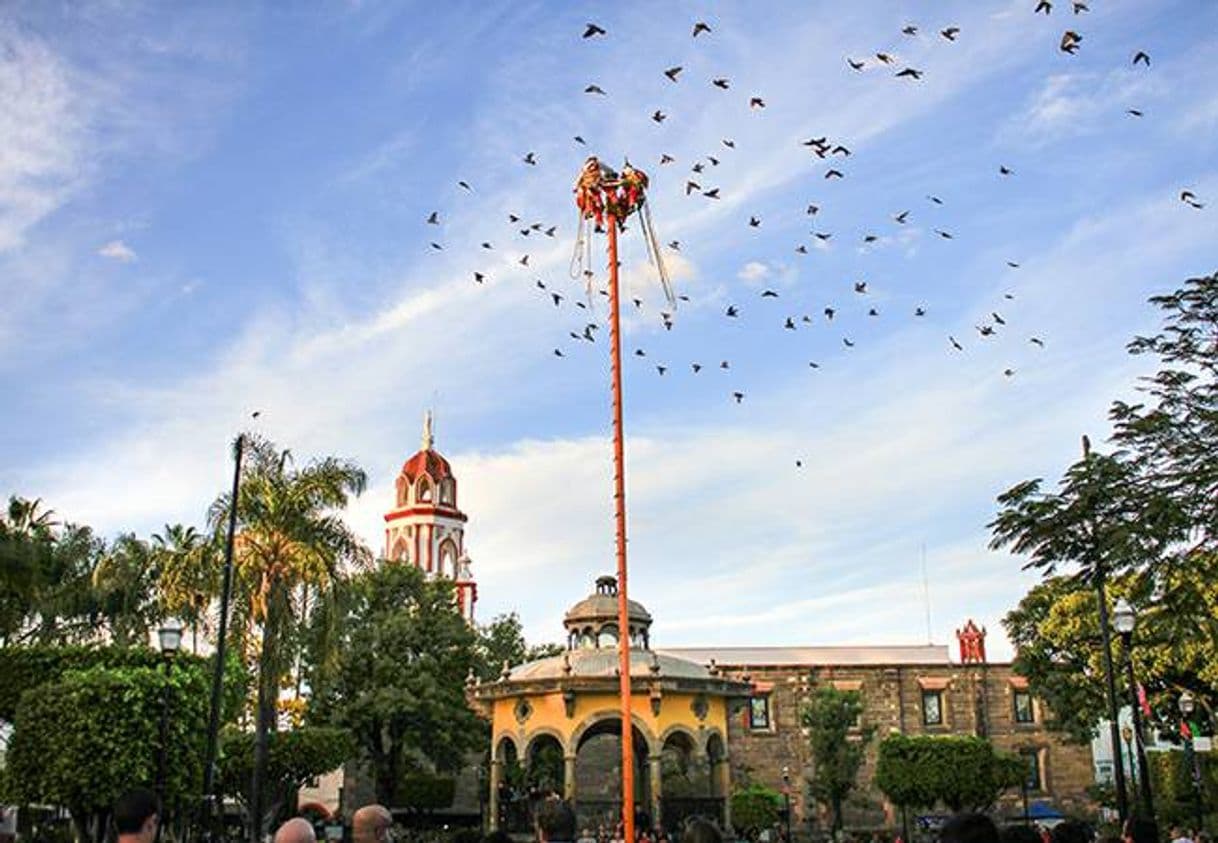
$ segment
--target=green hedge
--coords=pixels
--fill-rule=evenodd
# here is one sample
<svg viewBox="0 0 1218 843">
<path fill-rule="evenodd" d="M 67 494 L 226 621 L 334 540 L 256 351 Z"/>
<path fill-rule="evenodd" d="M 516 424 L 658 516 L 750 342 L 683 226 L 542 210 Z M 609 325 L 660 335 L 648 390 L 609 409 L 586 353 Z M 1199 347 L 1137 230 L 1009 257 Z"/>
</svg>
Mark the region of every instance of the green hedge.
<svg viewBox="0 0 1218 843">
<path fill-rule="evenodd" d="M 732 794 L 730 803 L 732 823 L 737 830 L 746 835 L 752 831 L 769 828 L 778 821 L 783 804 L 783 798 L 780 793 L 763 785 L 754 783 L 736 791 Z"/>
<path fill-rule="evenodd" d="M 398 782 L 396 806 L 422 812 L 444 809 L 451 806 L 455 795 L 455 779 L 448 777 L 417 773 L 404 776 Z"/>
</svg>

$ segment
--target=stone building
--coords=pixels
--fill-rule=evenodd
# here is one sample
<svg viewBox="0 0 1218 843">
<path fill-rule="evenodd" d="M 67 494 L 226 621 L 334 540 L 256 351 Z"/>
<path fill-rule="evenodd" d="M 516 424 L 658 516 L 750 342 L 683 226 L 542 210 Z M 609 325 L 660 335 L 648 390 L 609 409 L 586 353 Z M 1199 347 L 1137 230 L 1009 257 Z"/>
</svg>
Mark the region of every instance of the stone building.
<svg viewBox="0 0 1218 843">
<path fill-rule="evenodd" d="M 806 781 L 814 765 L 799 720 L 800 704 L 818 685 L 859 692 L 864 708 L 861 721 L 875 727 L 875 737 L 867 752 L 858 787 L 846 807 L 846 824 L 855 827 L 899 827 L 899 814 L 872 784 L 879 741 L 893 731 L 910 735 L 974 735 L 987 738 L 999 749 L 1022 755 L 1028 761 L 1028 801 L 1047 802 L 1063 811 L 1086 811 L 1091 807 L 1085 790 L 1095 781 L 1090 747 L 1067 743 L 1045 727 L 1045 709 L 1028 691 L 1026 680 L 1014 673 L 1010 664 L 988 662 L 985 652 L 985 631 L 970 620 L 957 634 L 960 659 L 952 662 L 947 646 L 665 648 L 666 653 L 707 665 L 751 683 L 754 692 L 746 707 L 730 720 L 728 733 L 734 782 L 749 778 L 790 794 L 793 822 L 827 821 L 827 814 L 809 798 Z M 999 810 L 1013 816 L 1022 813 L 1022 792 L 1006 794 Z"/>
</svg>

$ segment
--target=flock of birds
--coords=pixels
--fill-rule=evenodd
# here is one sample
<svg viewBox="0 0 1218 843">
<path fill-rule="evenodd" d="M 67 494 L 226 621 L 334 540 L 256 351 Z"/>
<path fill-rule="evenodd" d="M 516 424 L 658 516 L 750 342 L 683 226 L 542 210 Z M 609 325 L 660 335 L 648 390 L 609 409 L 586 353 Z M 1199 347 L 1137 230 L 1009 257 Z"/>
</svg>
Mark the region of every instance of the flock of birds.
<svg viewBox="0 0 1218 843">
<path fill-rule="evenodd" d="M 608 297 L 606 288 L 595 289 L 590 270 L 583 268 L 587 290 L 569 294 L 538 277 L 534 283 L 540 297 L 554 307 L 582 309 L 582 319 L 567 332 L 572 343 L 595 343 L 603 325 L 592 312 L 593 293 Z M 714 184 L 714 173 L 737 148 L 734 139 L 721 138 L 721 150 L 698 159 L 690 167 L 683 184 L 684 195 L 714 201 L 723 199 L 721 187 Z M 824 181 L 845 180 L 848 174 L 845 163 L 854 155 L 846 139 L 818 136 L 797 141 L 826 166 L 821 176 Z M 923 83 L 925 71 L 899 62 L 891 53 L 880 51 L 869 57 L 845 56 L 847 72 L 890 71 L 892 76 L 909 84 Z M 796 331 L 820 321 L 831 326 L 843 306 L 829 303 L 815 317 L 810 313 L 790 313 L 774 317 L 782 331 Z M 513 212 L 506 220 L 517 238 L 558 238 L 559 225 L 528 219 Z M 821 206 L 810 202 L 800 210 L 813 226 L 811 240 L 794 245 L 795 254 L 809 255 L 809 247 L 825 249 L 836 233 L 815 227 Z M 975 325 L 976 341 L 990 340 L 1008 328 L 1008 320 L 995 305 L 988 318 Z M 854 298 L 868 318 L 880 318 L 880 306 L 867 300 L 871 292 L 865 279 L 853 282 Z M 1063 32 L 1058 46 L 1062 53 L 1076 55 L 1085 39 L 1070 27 Z M 705 370 L 731 370 L 731 359 L 716 359 L 710 362 L 688 361 L 688 369 L 694 376 Z M 669 375 L 672 365 L 652 358 L 644 348 L 634 348 L 632 356 L 652 366 L 659 377 Z M 951 45 L 967 34 L 957 25 L 946 25 L 934 36 Z M 906 208 L 891 214 L 885 224 L 899 229 L 909 224 L 916 211 Z M 703 20 L 693 23 L 691 37 L 697 41 L 714 39 L 715 29 Z M 584 40 L 610 38 L 606 27 L 589 22 L 581 33 Z M 726 305 L 721 318 L 737 321 L 750 309 L 735 301 Z M 1185 189 L 1178 194 L 1181 202 L 1198 211 L 1206 206 L 1193 191 Z M 671 84 L 681 84 L 685 68 L 678 64 L 662 69 L 662 74 Z M 1131 66 L 1150 69 L 1152 57 L 1143 49 L 1132 52 Z M 722 91 L 732 91 L 733 81 L 726 76 L 711 77 L 709 86 Z M 767 108 L 765 97 L 750 92 L 746 106 L 754 112 Z M 1055 11 L 1052 0 L 1037 0 L 1032 12 L 1051 16 Z M 591 81 L 582 89 L 585 96 L 608 97 L 602 85 Z M 949 334 L 945 341 L 950 353 L 965 352 L 965 342 Z M 672 309 L 658 311 L 664 329 L 671 332 L 675 323 Z M 923 37 L 918 25 L 908 24 L 900 30 L 902 39 Z M 1089 12 L 1088 3 L 1074 0 L 1068 8 L 1075 18 Z M 526 168 L 540 166 L 536 152 L 528 151 L 519 159 Z M 764 301 L 782 298 L 779 290 L 767 287 L 756 294 Z M 884 235 L 869 230 L 862 235 L 860 248 L 876 242 Z M 941 241 L 953 241 L 956 235 L 946 228 L 936 227 L 931 230 Z M 472 272 L 474 283 L 485 284 L 491 272 L 484 268 Z M 996 175 L 1004 179 L 1016 176 L 1012 167 L 999 163 Z M 649 119 L 659 125 L 669 118 L 664 109 L 654 109 Z M 676 164 L 675 156 L 664 153 L 658 159 L 660 169 Z M 631 298 L 626 306 L 641 313 L 646 310 L 642 298 Z M 742 404 L 746 396 L 740 388 L 729 391 L 729 400 Z M 912 317 L 919 320 L 927 315 L 926 303 L 912 308 Z M 758 229 L 764 221 L 755 213 L 746 220 L 749 229 Z M 1041 336 L 1029 335 L 1026 342 L 1037 349 L 1046 346 Z M 516 264 L 529 270 L 530 253 L 525 252 L 515 259 Z M 924 201 L 935 207 L 945 205 L 939 196 L 927 195 Z M 425 223 L 440 226 L 440 211 L 432 211 Z M 857 340 L 842 335 L 842 348 L 854 348 Z M 667 248 L 676 254 L 681 251 L 680 241 L 668 241 Z M 569 355 L 561 346 L 552 349 L 553 357 L 564 358 Z M 1134 119 L 1144 116 L 1142 110 L 1131 108 L 1125 112 Z M 497 247 L 490 241 L 482 241 L 479 248 L 489 252 Z M 1008 378 L 1015 376 L 1015 369 L 1008 365 L 1001 373 Z M 580 146 L 588 145 L 583 136 L 575 135 L 572 142 Z M 1020 262 L 1007 260 L 1007 270 L 1019 270 Z M 459 181 L 459 187 L 466 191 L 474 190 L 467 181 Z M 820 369 L 820 361 L 808 360 L 808 368 Z M 442 250 L 441 242 L 431 241 L 431 249 Z M 1006 292 L 1003 299 L 1014 299 L 1014 293 Z M 562 178 L 573 178 L 574 173 L 563 173 Z M 683 294 L 677 299 L 689 301 Z"/>
</svg>

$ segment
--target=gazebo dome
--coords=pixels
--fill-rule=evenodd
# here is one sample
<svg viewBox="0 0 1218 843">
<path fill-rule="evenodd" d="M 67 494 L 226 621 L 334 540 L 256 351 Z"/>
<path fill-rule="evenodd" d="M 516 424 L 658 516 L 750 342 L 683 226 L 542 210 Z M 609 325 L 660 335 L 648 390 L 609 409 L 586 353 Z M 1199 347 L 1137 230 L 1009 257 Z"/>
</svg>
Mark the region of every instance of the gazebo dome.
<svg viewBox="0 0 1218 843">
<path fill-rule="evenodd" d="M 454 478 L 450 463 L 439 453 L 429 447 L 415 453 L 404 463 L 400 473 L 413 482 L 425 474 L 434 482 Z"/>
<path fill-rule="evenodd" d="M 616 648 L 618 636 L 618 591 L 616 577 L 603 576 L 597 579 L 595 591 L 569 608 L 564 617 L 564 624 L 568 633 L 568 650 L 609 649 Z M 653 618 L 643 605 L 633 600 L 628 600 L 628 617 L 631 646 L 646 649 L 649 645 L 649 631 Z"/>
</svg>

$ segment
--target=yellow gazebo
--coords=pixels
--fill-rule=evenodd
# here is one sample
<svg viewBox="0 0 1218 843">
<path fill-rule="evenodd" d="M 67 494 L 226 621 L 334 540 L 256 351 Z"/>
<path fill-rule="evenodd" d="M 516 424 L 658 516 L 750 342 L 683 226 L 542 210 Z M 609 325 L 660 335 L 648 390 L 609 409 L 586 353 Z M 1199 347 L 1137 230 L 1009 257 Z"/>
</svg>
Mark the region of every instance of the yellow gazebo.
<svg viewBox="0 0 1218 843">
<path fill-rule="evenodd" d="M 561 795 L 574 804 L 582 827 L 615 822 L 620 811 L 620 743 L 622 731 L 619 705 L 617 583 L 614 577 L 600 577 L 593 592 L 566 612 L 567 650 L 560 655 L 505 669 L 498 680 L 471 686 L 471 699 L 492 722 L 490 781 L 490 828 L 499 828 L 507 815 L 505 766 L 516 764 L 528 770 L 542 753 L 562 760 Z M 721 675 L 713 663 L 706 666 L 650 649 L 651 616 L 640 603 L 629 601 L 629 622 L 636 802 L 651 823 L 673 827 L 691 813 L 709 814 L 729 823 L 728 718 L 750 695 L 752 685 Z"/>
</svg>

